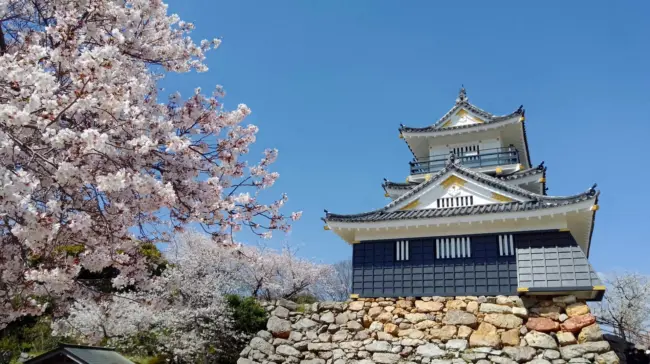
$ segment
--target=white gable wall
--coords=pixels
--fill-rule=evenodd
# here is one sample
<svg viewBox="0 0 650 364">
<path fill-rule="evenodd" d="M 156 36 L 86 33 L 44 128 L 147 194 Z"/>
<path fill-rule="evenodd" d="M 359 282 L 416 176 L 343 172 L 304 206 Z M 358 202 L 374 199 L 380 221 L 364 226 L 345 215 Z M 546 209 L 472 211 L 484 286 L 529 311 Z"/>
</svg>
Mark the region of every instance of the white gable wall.
<svg viewBox="0 0 650 364">
<path fill-rule="evenodd" d="M 436 200 L 440 198 L 450 197 L 473 196 L 473 205 L 480 205 L 489 204 L 497 202 L 490 197 L 492 193 L 475 185 L 470 185 L 466 182 L 465 186 L 458 186 L 457 189 L 453 186 L 446 188 L 441 185 L 437 186 L 427 193 L 420 197 L 418 206 L 414 209 L 424 209 L 437 208 L 437 204 Z"/>
<path fill-rule="evenodd" d="M 503 201 L 496 200 L 493 196 L 494 193 L 507 197 L 515 201 L 527 201 L 528 199 L 502 191 L 498 189 L 478 183 L 469 178 L 458 175 L 453 172 L 448 172 L 438 180 L 435 184 L 431 185 L 405 201 L 390 209 L 390 211 L 395 211 L 406 206 L 413 201 L 418 200 L 418 204 L 411 209 L 415 210 L 424 209 L 437 208 L 437 204 L 436 200 L 440 198 L 462 196 L 473 196 L 473 205 L 480 205 L 498 203 L 503 203 Z M 458 183 L 445 187 L 442 183 L 453 176 L 465 182 L 463 183 Z"/>
</svg>

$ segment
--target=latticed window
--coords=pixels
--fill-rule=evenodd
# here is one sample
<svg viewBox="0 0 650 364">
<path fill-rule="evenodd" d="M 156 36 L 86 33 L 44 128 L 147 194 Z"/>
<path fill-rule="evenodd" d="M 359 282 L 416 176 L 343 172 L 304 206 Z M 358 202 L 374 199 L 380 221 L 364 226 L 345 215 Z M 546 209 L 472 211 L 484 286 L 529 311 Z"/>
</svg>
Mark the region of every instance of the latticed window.
<svg viewBox="0 0 650 364">
<path fill-rule="evenodd" d="M 467 258 L 471 257 L 471 242 L 470 237 L 452 237 L 448 238 L 440 238 L 436 239 L 436 258 L 439 259 L 462 258 Z"/>
<path fill-rule="evenodd" d="M 514 244 L 514 239 L 512 234 L 502 234 L 498 236 L 499 252 L 499 256 L 511 256 L 515 255 Z"/>
<path fill-rule="evenodd" d="M 399 261 L 404 261 L 409 260 L 409 242 L 406 240 L 399 240 L 401 241 L 396 241 L 396 260 Z"/>
<path fill-rule="evenodd" d="M 458 196 L 456 197 L 448 197 L 440 198 L 436 200 L 436 207 L 439 208 L 458 207 L 469 206 L 473 206 L 474 202 L 473 196 Z"/>
<path fill-rule="evenodd" d="M 454 154 L 458 156 L 463 157 L 464 160 L 471 160 L 478 159 L 479 151 L 479 145 L 466 145 L 468 146 L 463 146 L 455 147 L 451 148 L 451 150 Z"/>
</svg>

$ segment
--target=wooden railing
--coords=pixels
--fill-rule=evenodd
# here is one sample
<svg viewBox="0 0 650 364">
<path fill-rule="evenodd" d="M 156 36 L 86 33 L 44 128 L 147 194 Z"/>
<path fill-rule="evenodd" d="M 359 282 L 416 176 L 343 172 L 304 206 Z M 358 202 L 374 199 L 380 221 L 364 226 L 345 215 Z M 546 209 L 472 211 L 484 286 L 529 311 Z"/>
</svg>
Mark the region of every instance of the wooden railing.
<svg viewBox="0 0 650 364">
<path fill-rule="evenodd" d="M 517 149 L 513 147 L 506 147 L 502 148 L 496 148 L 474 151 L 455 156 L 463 166 L 470 168 L 476 168 L 498 166 L 502 165 L 515 164 L 519 163 L 519 153 Z M 429 158 L 419 159 L 409 162 L 410 168 L 410 174 L 418 174 L 435 172 L 444 168 L 450 156 L 449 154 L 434 155 Z"/>
</svg>

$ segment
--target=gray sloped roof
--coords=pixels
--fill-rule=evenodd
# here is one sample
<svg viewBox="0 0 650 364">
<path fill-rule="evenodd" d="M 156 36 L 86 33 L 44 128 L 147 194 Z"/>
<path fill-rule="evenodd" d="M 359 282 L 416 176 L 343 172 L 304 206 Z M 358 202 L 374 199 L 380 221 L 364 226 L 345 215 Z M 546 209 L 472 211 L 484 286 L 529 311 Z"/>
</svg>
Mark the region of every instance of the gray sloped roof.
<svg viewBox="0 0 650 364">
<path fill-rule="evenodd" d="M 391 189 L 396 189 L 407 190 L 412 188 L 424 182 L 408 182 L 404 183 L 396 182 L 392 182 L 387 180 L 386 179 L 382 185 L 382 188 L 386 189 L 390 188 Z"/>
<path fill-rule="evenodd" d="M 391 220 L 405 220 L 431 218 L 439 218 L 457 216 L 484 214 L 490 213 L 513 212 L 536 210 L 574 204 L 587 200 L 596 200 L 596 195 L 586 195 L 571 200 L 548 203 L 540 201 L 501 203 L 460 207 L 397 211 L 391 212 L 378 211 L 361 214 L 351 215 L 327 214 L 325 221 L 354 222 L 371 222 Z"/>
<path fill-rule="evenodd" d="M 510 180 L 514 180 L 530 176 L 532 175 L 543 174 L 547 171 L 545 167 L 536 166 L 538 167 L 534 167 L 527 169 L 521 170 L 507 175 L 497 176 L 498 179 L 503 180 L 509 181 Z"/>
<path fill-rule="evenodd" d="M 546 167 L 541 166 L 534 167 L 527 169 L 516 171 L 510 174 L 497 176 L 498 179 L 506 181 L 514 180 L 530 176 L 532 175 L 543 174 L 546 172 Z M 387 189 L 408 190 L 413 188 L 424 182 L 394 182 L 384 179 L 384 183 L 382 183 L 382 188 Z"/>
<path fill-rule="evenodd" d="M 589 199 L 597 199 L 598 193 L 595 188 L 595 184 L 588 190 L 582 193 L 570 196 L 550 196 L 537 194 L 483 173 L 466 168 L 459 164 L 452 153 L 444 169 L 432 175 L 430 179 L 414 187 L 382 208 L 364 213 L 354 214 L 336 214 L 330 213 L 326 210 L 326 215 L 322 220 L 327 221 L 351 222 L 427 218 L 442 217 L 502 212 L 524 211 L 573 204 Z M 406 201 L 430 185 L 434 184 L 450 171 L 511 194 L 533 200 L 525 202 L 516 202 L 449 208 L 445 208 L 399 211 L 388 211 Z"/>
<path fill-rule="evenodd" d="M 64 355 L 73 361 L 82 364 L 134 364 L 134 363 L 110 348 L 86 346 L 66 344 L 61 344 L 58 348 L 34 358 L 31 359 L 25 362 L 25 364 L 38 364 L 50 358 L 60 355 Z"/>
<path fill-rule="evenodd" d="M 464 88 L 461 88 L 459 95 L 454 106 L 444 115 L 432 125 L 425 127 L 410 127 L 401 125 L 399 130 L 402 132 L 428 132 L 440 130 L 445 120 L 460 109 L 464 108 L 481 117 L 484 118 L 484 123 L 480 124 L 457 126 L 444 128 L 444 130 L 450 130 L 476 127 L 481 125 L 499 122 L 509 120 L 517 116 L 525 116 L 525 111 L 522 106 L 513 112 L 509 114 L 497 116 L 486 111 L 470 103 L 469 102 Z"/>
</svg>

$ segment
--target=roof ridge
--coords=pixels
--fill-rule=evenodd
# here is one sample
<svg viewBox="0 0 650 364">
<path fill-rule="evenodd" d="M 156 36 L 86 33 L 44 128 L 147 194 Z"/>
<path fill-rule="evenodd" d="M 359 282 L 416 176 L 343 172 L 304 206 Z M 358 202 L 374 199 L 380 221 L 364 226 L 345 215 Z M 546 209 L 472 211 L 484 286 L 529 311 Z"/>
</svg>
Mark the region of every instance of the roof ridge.
<svg viewBox="0 0 650 364">
<path fill-rule="evenodd" d="M 543 195 L 531 192 L 517 186 L 511 185 L 499 179 L 480 172 L 473 171 L 461 165 L 459 160 L 455 158 L 455 154 L 451 153 L 449 158 L 444 168 L 437 172 L 431 175 L 430 179 L 416 186 L 389 203 L 383 207 L 363 213 L 348 215 L 339 215 L 340 216 L 361 217 L 371 214 L 389 212 L 388 210 L 406 201 L 427 187 L 438 181 L 442 176 L 451 171 L 456 171 L 461 174 L 492 186 L 497 187 L 510 193 L 531 199 L 535 202 L 550 201 L 574 200 L 586 196 L 596 196 L 600 193 L 595 190 L 596 184 L 586 191 L 578 194 L 566 196 L 553 196 Z M 329 216 L 337 215 L 338 214 L 331 214 L 325 209 L 326 217 L 322 220 L 326 220 Z M 519 202 L 522 203 L 531 201 Z"/>
<path fill-rule="evenodd" d="M 440 130 L 439 126 L 456 111 L 462 108 L 466 108 L 472 112 L 487 119 L 485 123 L 490 123 L 509 119 L 516 115 L 523 115 L 525 111 L 522 104 L 517 110 L 508 114 L 498 115 L 493 114 L 469 102 L 467 97 L 457 99 L 453 107 L 434 123 L 424 127 L 410 127 L 400 124 L 400 131 L 419 131 Z M 479 125 L 481 124 L 465 125 L 464 127 Z M 455 128 L 454 126 L 449 129 Z"/>
<path fill-rule="evenodd" d="M 503 213 L 560 207 L 574 204 L 593 199 L 598 202 L 598 194 L 595 195 L 586 195 L 582 198 L 578 199 L 568 200 L 563 203 L 544 203 L 544 201 L 516 201 L 504 203 L 494 203 L 479 205 L 457 207 L 439 208 L 430 208 L 418 210 L 414 210 L 386 212 L 372 212 L 361 214 L 348 215 L 342 214 L 328 214 L 327 218 L 321 219 L 326 222 L 329 220 L 337 221 L 358 220 L 358 222 L 403 219 L 411 219 L 443 217 L 466 215 L 471 215 L 502 212 Z"/>
<path fill-rule="evenodd" d="M 74 348 L 85 349 L 100 350 L 115 351 L 115 348 L 107 347 L 93 346 L 74 344 L 64 343 L 60 343 L 58 347 L 59 348 Z"/>
</svg>

